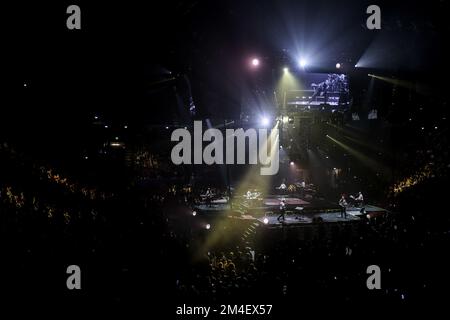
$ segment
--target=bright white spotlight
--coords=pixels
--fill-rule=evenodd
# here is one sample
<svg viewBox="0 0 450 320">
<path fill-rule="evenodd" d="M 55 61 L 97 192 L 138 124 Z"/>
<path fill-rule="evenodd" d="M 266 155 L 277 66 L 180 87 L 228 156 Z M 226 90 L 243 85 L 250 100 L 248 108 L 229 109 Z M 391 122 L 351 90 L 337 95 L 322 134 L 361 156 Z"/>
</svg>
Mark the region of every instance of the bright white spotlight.
<svg viewBox="0 0 450 320">
<path fill-rule="evenodd" d="M 290 70 L 286 67 L 283 68 L 284 73 L 288 73 L 289 71 Z"/>
<path fill-rule="evenodd" d="M 264 224 L 268 224 L 269 221 L 267 217 L 266 216 L 263 220 Z"/>
<path fill-rule="evenodd" d="M 270 119 L 268 117 L 264 116 L 263 116 L 260 121 L 263 126 L 268 126 L 270 123 Z"/>
<path fill-rule="evenodd" d="M 205 228 L 208 230 L 212 227 L 211 226 L 210 224 L 206 224 Z"/>
<path fill-rule="evenodd" d="M 336 63 L 336 68 L 339 69 L 340 69 L 341 65 L 340 63 Z"/>
<path fill-rule="evenodd" d="M 307 64 L 307 61 L 306 60 L 302 58 L 302 59 L 299 60 L 299 63 L 300 67 L 305 68 Z"/>
<path fill-rule="evenodd" d="M 294 166 L 295 164 L 292 160 L 290 163 L 291 166 Z"/>
<path fill-rule="evenodd" d="M 256 67 L 259 66 L 260 62 L 258 58 L 253 58 L 251 62 L 252 66 Z"/>
<path fill-rule="evenodd" d="M 119 142 L 111 142 L 110 145 L 112 147 L 119 147 L 123 146 L 123 144 Z"/>
<path fill-rule="evenodd" d="M 198 215 L 197 214 L 196 211 L 193 211 L 192 214 L 194 216 Z"/>
</svg>

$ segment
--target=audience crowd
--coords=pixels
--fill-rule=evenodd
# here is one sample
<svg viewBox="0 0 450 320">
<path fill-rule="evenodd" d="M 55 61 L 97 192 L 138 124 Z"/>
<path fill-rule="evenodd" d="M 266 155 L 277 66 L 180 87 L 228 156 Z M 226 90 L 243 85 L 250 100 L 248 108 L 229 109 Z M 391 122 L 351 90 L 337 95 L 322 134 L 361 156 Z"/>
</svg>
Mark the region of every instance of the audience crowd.
<svg viewBox="0 0 450 320">
<path fill-rule="evenodd" d="M 249 231 L 250 223 L 237 220 L 228 227 L 236 229 L 226 240 L 221 238 L 212 245 L 211 239 L 228 235 L 199 226 L 197 217 L 192 216 L 189 204 L 198 197 L 191 186 L 177 186 L 173 184 L 164 192 L 157 194 L 139 187 L 115 193 L 103 191 L 96 187 L 88 187 L 72 180 L 55 169 L 30 162 L 6 144 L 1 144 L 0 155 L 3 164 L 0 170 L 0 228 L 1 240 L 5 245 L 3 267 L 10 276 L 5 287 L 12 289 L 12 297 L 30 294 L 43 287 L 53 292 L 52 298 L 59 299 L 65 283 L 65 268 L 74 262 L 87 270 L 86 292 L 78 298 L 88 302 L 144 303 L 149 296 L 141 292 L 155 292 L 175 303 L 200 302 L 222 303 L 229 301 L 250 303 L 305 302 L 418 302 L 435 298 L 439 288 L 445 288 L 448 278 L 446 271 L 450 265 L 444 257 L 450 241 L 450 217 L 439 211 L 436 197 L 443 193 L 443 177 L 429 177 L 390 198 L 395 212 L 363 218 L 360 222 L 329 224 L 320 222 L 305 228 L 270 229 L 261 225 L 257 227 L 251 243 L 243 241 L 242 234 Z M 367 269 L 371 264 L 380 266 L 382 274 L 382 290 L 368 290 L 366 285 Z M 32 287 L 25 294 L 23 288 L 31 283 Z"/>
</svg>

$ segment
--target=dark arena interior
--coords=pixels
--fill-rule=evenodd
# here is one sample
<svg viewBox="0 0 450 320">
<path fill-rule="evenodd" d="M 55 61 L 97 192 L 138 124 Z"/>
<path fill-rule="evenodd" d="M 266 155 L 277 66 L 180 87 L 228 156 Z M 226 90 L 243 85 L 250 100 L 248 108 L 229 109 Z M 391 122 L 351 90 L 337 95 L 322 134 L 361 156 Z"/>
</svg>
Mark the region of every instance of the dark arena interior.
<svg viewBox="0 0 450 320">
<path fill-rule="evenodd" d="M 146 319 L 297 319 L 332 312 L 335 315 L 423 309 L 430 313 L 447 305 L 449 278 L 449 1 L 187 0 L 144 1 L 28 1 L 3 4 L 1 116 L 0 116 L 0 311 L 60 316 L 75 312 L 140 311 Z"/>
</svg>

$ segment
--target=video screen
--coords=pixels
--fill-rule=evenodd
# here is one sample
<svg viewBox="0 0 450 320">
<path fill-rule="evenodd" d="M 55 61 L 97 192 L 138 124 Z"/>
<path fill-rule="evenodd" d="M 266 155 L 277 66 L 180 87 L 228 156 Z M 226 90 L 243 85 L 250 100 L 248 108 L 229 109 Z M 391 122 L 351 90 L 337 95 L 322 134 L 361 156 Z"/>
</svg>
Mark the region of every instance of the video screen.
<svg viewBox="0 0 450 320">
<path fill-rule="evenodd" d="M 302 74 L 297 78 L 299 78 L 302 89 L 288 91 L 286 96 L 287 100 L 286 102 L 288 106 L 315 106 L 324 105 L 337 106 L 341 105 L 344 106 L 348 104 L 349 98 L 349 89 L 347 75 L 343 74 L 329 73 L 308 73 L 306 74 Z"/>
</svg>

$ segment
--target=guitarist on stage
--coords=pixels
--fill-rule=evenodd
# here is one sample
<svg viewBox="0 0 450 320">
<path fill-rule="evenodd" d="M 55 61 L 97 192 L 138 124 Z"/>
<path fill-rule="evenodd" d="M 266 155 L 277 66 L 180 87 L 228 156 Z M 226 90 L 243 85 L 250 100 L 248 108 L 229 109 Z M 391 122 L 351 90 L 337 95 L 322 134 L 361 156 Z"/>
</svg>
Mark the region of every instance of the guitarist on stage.
<svg viewBox="0 0 450 320">
<path fill-rule="evenodd" d="M 341 218 L 347 219 L 347 214 L 346 209 L 348 205 L 348 204 L 345 198 L 345 195 L 342 195 L 339 201 L 339 205 L 341 208 Z"/>
<path fill-rule="evenodd" d="M 279 206 L 280 214 L 277 219 L 279 221 L 281 221 L 281 218 L 283 223 L 285 222 L 285 218 L 286 206 L 285 201 L 283 198 L 280 202 L 280 208 Z"/>
</svg>

